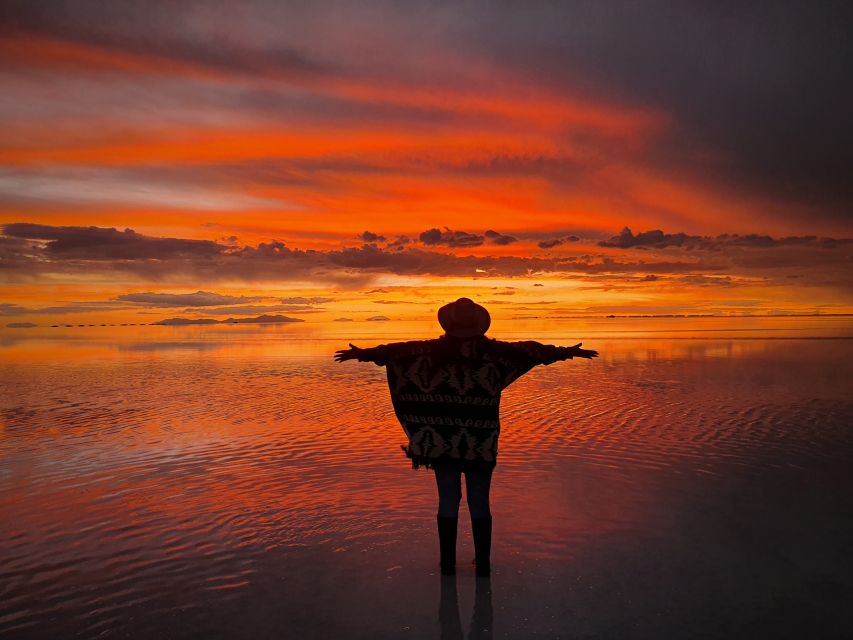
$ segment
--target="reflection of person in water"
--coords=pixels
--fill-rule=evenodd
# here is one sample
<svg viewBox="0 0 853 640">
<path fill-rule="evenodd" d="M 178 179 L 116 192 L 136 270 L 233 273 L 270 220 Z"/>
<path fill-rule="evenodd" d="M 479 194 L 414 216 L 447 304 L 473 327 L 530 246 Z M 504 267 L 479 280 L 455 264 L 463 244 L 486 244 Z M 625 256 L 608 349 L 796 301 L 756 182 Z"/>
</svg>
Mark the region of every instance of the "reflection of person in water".
<svg viewBox="0 0 853 640">
<path fill-rule="evenodd" d="M 464 640 L 459 607 L 456 578 L 452 576 L 441 579 L 439 609 L 440 640 Z M 490 578 L 476 580 L 473 608 L 467 640 L 491 640 L 493 636 L 493 611 Z"/>
<path fill-rule="evenodd" d="M 496 461 L 499 430 L 499 404 L 502 390 L 535 366 L 577 357 L 592 358 L 598 355 L 596 351 L 581 349 L 581 343 L 571 347 L 544 345 L 534 341 L 504 342 L 484 337 L 491 321 L 487 309 L 466 298 L 462 298 L 439 309 L 438 320 L 446 334 L 436 339 L 392 343 L 364 349 L 353 346 L 336 352 L 335 359 L 340 362 L 353 359 L 385 366 L 394 410 L 410 441 L 402 447 L 416 469 L 421 466 L 434 469 L 439 494 L 438 527 L 442 573 L 447 575 L 455 573 L 455 552 L 459 505 L 461 500 L 461 474 L 465 474 L 468 506 L 471 517 L 477 575 L 489 575 L 492 520 L 489 504 L 489 488 Z"/>
</svg>

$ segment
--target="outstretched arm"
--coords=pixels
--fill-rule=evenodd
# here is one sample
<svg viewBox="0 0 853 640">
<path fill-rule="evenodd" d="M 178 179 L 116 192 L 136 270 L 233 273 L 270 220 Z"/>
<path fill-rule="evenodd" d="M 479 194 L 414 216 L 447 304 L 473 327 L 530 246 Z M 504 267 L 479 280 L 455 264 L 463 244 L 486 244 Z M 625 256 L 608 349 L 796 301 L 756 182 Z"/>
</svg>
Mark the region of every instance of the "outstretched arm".
<svg viewBox="0 0 853 640">
<path fill-rule="evenodd" d="M 377 347 L 362 349 L 350 343 L 348 349 L 339 350 L 335 352 L 334 357 L 335 361 L 340 362 L 351 360 L 357 360 L 363 362 L 373 362 L 380 365 L 385 365 L 386 351 L 385 345 L 381 345 Z"/>
<path fill-rule="evenodd" d="M 534 341 L 526 341 L 512 344 L 522 350 L 527 358 L 529 358 L 531 367 L 542 364 L 547 365 L 559 361 L 577 357 L 590 359 L 598 356 L 598 351 L 581 349 L 582 342 L 570 347 L 567 347 L 542 344 Z"/>
</svg>

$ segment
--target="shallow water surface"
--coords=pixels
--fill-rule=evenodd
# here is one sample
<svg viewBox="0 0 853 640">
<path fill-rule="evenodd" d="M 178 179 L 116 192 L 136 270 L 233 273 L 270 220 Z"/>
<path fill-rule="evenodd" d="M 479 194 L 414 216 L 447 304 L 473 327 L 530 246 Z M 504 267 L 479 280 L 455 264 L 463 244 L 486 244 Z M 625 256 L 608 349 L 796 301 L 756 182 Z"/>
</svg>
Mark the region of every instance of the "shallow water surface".
<svg viewBox="0 0 853 640">
<path fill-rule="evenodd" d="M 335 364 L 330 357 L 348 338 L 311 327 L 151 327 L 3 334 L 0 409 L 0 637 L 371 638 L 503 637 L 757 637 L 843 637 L 852 621 L 846 609 L 853 593 L 850 532 L 853 521 L 853 341 L 848 326 L 836 323 L 798 327 L 790 322 L 781 330 L 720 324 L 575 325 L 547 332 L 522 323 L 498 337 L 573 344 L 575 335 L 603 355 L 596 361 L 570 361 L 536 369 L 504 392 L 499 462 L 493 481 L 493 577 L 477 581 L 467 563 L 473 555 L 469 523 L 460 518 L 459 576 L 449 580 L 438 576 L 434 483 L 429 471 L 413 471 L 398 446 L 405 438 L 391 411 L 383 369 L 364 363 Z M 430 335 L 359 336 L 364 345 Z"/>
</svg>

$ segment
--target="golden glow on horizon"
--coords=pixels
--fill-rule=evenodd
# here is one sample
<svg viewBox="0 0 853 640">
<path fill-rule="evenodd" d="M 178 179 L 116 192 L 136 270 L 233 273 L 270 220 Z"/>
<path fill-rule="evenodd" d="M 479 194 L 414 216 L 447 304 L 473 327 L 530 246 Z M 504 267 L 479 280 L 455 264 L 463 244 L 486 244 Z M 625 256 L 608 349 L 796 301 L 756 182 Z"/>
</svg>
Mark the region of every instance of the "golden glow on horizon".
<svg viewBox="0 0 853 640">
<path fill-rule="evenodd" d="M 156 291 L 177 294 L 194 293 L 197 289 L 164 284 L 127 287 L 106 300 L 104 282 L 85 286 L 68 284 L 34 287 L 23 285 L 2 287 L 4 300 L 13 300 L 22 307 L 56 309 L 52 312 L 5 315 L 3 323 L 31 322 L 43 327 L 54 325 L 147 324 L 175 317 L 194 319 L 281 315 L 299 319 L 308 324 L 325 324 L 344 317 L 362 326 L 369 318 L 384 316 L 391 322 L 432 321 L 439 306 L 460 297 L 471 297 L 488 308 L 494 320 L 512 322 L 527 318 L 543 322 L 564 322 L 565 318 L 644 315 L 679 315 L 756 316 L 815 313 L 814 298 L 798 300 L 790 297 L 782 304 L 768 308 L 765 287 L 761 282 L 743 285 L 732 290 L 724 289 L 711 300 L 700 297 L 694 287 L 669 283 L 638 281 L 617 286 L 609 282 L 550 280 L 546 278 L 529 279 L 479 279 L 473 282 L 462 278 L 385 277 L 375 281 L 369 290 L 325 289 L 281 289 L 273 286 L 232 289 L 216 288 L 218 293 L 234 296 L 257 297 L 258 301 L 238 302 L 194 306 L 187 304 L 156 306 L 117 300 L 118 295 Z M 853 305 L 827 305 L 819 309 L 823 313 L 853 313 Z M 287 302 L 299 298 L 323 298 L 318 302 Z M 761 306 L 742 302 L 750 297 L 764 301 Z M 85 304 L 93 305 L 90 311 L 81 307 Z"/>
<path fill-rule="evenodd" d="M 269 296 L 251 307 L 270 305 L 270 312 L 326 321 L 341 316 L 393 315 L 401 320 L 421 317 L 440 302 L 464 295 L 491 302 L 497 316 L 516 317 L 543 307 L 545 316 L 621 313 L 757 313 L 850 312 L 853 306 L 838 280 L 844 264 L 836 260 L 831 278 L 818 274 L 801 287 L 796 267 L 764 273 L 765 264 L 775 269 L 785 260 L 720 263 L 719 254 L 601 247 L 598 243 L 629 225 L 636 233 L 652 229 L 713 236 L 724 233 L 790 235 L 819 233 L 804 226 L 805 205 L 771 200 L 743 189 L 724 189 L 699 172 L 689 173 L 652 160 L 659 142 L 679 133 L 680 122 L 664 108 L 567 88 L 460 52 L 442 51 L 403 74 L 364 69 L 347 73 L 276 68 L 250 56 L 225 66 L 189 55 L 168 57 L 168 49 L 121 47 L 109 41 L 12 34 L 0 41 L 0 56 L 31 73 L 7 77 L 10 87 L 39 108 L 19 109 L 0 146 L 0 203 L 0 224 L 22 222 L 61 226 L 130 228 L 147 236 L 212 240 L 236 247 L 280 240 L 290 249 L 332 252 L 358 247 L 361 232 L 410 238 L 407 248 L 465 257 L 565 260 L 567 269 L 510 278 L 465 277 L 438 260 L 434 269 L 400 268 L 399 273 L 446 273 L 454 275 L 397 275 L 368 263 L 363 269 L 341 267 L 335 277 L 312 279 L 311 271 L 253 282 L 236 271 L 215 281 L 186 273 L 109 270 L 96 260 L 68 270 L 44 268 L 30 283 L 26 273 L 0 283 L 1 303 L 19 306 L 3 316 L 7 322 L 69 323 L 150 321 L 178 315 L 203 316 L 206 308 L 135 306 L 115 301 L 124 293 L 205 291 L 234 296 Z M 420 232 L 445 228 L 482 235 L 488 228 L 517 239 L 513 243 L 454 247 L 417 243 Z M 275 298 L 299 296 L 333 298 L 315 309 L 277 310 Z M 710 168 L 727 160 L 713 149 L 697 148 L 689 152 Z M 93 302 L 93 310 L 39 314 L 18 308 L 80 307 Z M 76 86 L 65 98 L 73 108 L 48 118 L 60 95 Z M 577 234 L 583 237 L 543 250 L 537 242 Z M 840 222 L 827 230 L 842 238 L 849 229 Z M 815 266 L 823 265 L 823 248 L 813 248 Z M 401 287 L 390 294 L 369 293 L 383 287 Z M 510 295 L 496 291 L 493 287 L 515 287 Z M 236 306 L 214 317 L 242 313 Z"/>
</svg>

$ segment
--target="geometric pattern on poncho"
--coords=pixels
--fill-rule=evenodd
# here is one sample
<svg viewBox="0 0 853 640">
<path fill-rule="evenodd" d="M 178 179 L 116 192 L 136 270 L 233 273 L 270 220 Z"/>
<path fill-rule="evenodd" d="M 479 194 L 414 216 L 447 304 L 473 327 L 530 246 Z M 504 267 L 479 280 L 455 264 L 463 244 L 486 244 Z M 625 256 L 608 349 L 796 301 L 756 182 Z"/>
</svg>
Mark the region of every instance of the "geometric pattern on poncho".
<svg viewBox="0 0 853 640">
<path fill-rule="evenodd" d="M 438 339 L 391 343 L 360 351 L 359 360 L 370 361 L 387 368 L 387 378 L 394 411 L 408 438 L 408 443 L 401 446 L 414 467 L 437 467 L 450 463 L 470 467 L 492 467 L 496 464 L 500 429 L 499 411 L 501 391 L 537 364 L 547 364 L 570 357 L 567 348 L 531 342 L 504 342 L 480 336 L 462 339 L 443 336 Z"/>
</svg>

